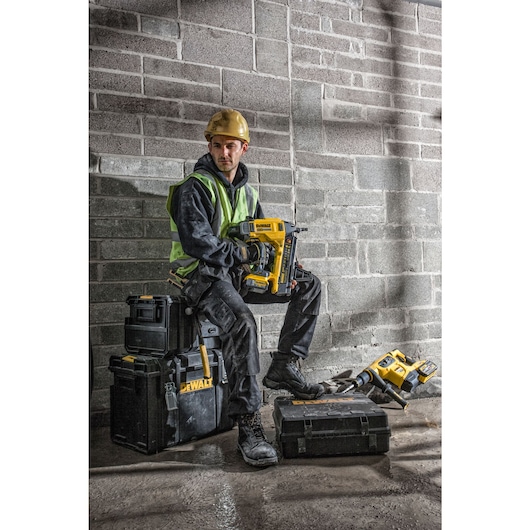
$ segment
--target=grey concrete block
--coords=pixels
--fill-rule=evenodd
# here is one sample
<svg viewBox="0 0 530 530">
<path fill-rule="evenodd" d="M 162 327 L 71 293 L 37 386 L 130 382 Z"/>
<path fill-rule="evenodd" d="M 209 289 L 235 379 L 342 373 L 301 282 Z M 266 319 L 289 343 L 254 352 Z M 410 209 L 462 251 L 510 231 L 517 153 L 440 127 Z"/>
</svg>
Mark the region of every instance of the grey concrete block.
<svg viewBox="0 0 530 530">
<path fill-rule="evenodd" d="M 292 222 L 292 219 L 294 219 L 294 215 L 292 205 L 288 204 L 279 204 L 262 202 L 262 207 L 265 213 L 265 217 L 274 217 L 282 219 L 288 221 Z"/>
<path fill-rule="evenodd" d="M 125 113 L 151 115 L 169 117 L 180 117 L 182 105 L 177 101 L 160 100 L 142 97 L 130 97 L 122 95 L 106 94 L 97 94 L 97 110 Z"/>
<path fill-rule="evenodd" d="M 162 219 L 166 222 L 169 222 L 168 214 L 166 208 L 167 192 L 169 185 L 174 182 L 169 181 L 161 181 L 161 185 L 165 182 L 166 186 L 161 188 L 161 190 L 166 192 L 159 194 L 162 196 L 150 199 L 151 198 L 143 198 L 143 217 L 151 220 L 158 219 Z M 165 233 L 162 237 L 170 237 L 169 233 Z"/>
<path fill-rule="evenodd" d="M 260 199 L 265 203 L 280 203 L 291 204 L 293 197 L 293 191 L 291 187 L 279 187 L 262 185 L 260 188 Z"/>
<path fill-rule="evenodd" d="M 122 0 L 97 0 L 97 5 L 123 10 L 126 4 L 127 11 L 142 13 L 155 16 L 174 18 L 178 16 L 177 6 L 174 0 L 158 0 L 154 2 L 151 0 L 127 0 L 127 3 Z"/>
<path fill-rule="evenodd" d="M 136 14 L 109 9 L 98 9 L 90 7 L 89 16 L 89 23 L 92 25 L 98 25 L 110 28 L 120 29 L 132 31 L 138 31 L 138 19 Z"/>
<path fill-rule="evenodd" d="M 422 246 L 421 242 L 413 241 L 407 241 L 367 242 L 367 253 L 368 273 L 389 274 L 398 274 L 404 272 L 422 272 Z"/>
<path fill-rule="evenodd" d="M 145 95 L 149 97 L 159 97 L 177 99 L 194 100 L 219 105 L 221 104 L 221 86 L 197 85 L 189 83 L 181 83 L 176 81 L 172 81 L 146 77 L 144 80 L 144 87 Z"/>
<path fill-rule="evenodd" d="M 256 63 L 258 72 L 277 76 L 288 77 L 289 73 L 289 52 L 287 43 L 261 38 L 256 40 Z"/>
<path fill-rule="evenodd" d="M 425 160 L 430 160 L 441 161 L 442 157 L 442 146 L 437 146 L 421 145 L 421 158 Z"/>
<path fill-rule="evenodd" d="M 297 220 L 299 224 L 310 225 L 317 223 L 323 223 L 326 219 L 326 210 L 325 206 L 321 205 L 313 205 L 299 204 L 297 208 Z"/>
<path fill-rule="evenodd" d="M 411 275 L 392 276 L 387 278 L 387 290 L 386 295 L 388 303 L 388 307 L 402 307 L 429 306 L 433 304 L 431 276 L 415 274 Z"/>
<path fill-rule="evenodd" d="M 344 224 L 347 225 L 362 223 L 383 223 L 385 219 L 385 211 L 383 207 L 373 206 L 360 207 L 354 206 L 350 207 L 346 206 L 337 207 L 333 206 L 329 206 L 327 212 L 327 216 L 330 222 L 336 225 Z"/>
<path fill-rule="evenodd" d="M 275 115 L 271 115 L 259 113 L 257 115 L 257 127 L 265 130 L 280 131 L 278 132 L 290 133 L 290 121 L 289 116 Z"/>
<path fill-rule="evenodd" d="M 111 132 L 115 134 L 140 134 L 140 118 L 134 115 L 109 113 L 103 112 L 91 111 L 89 117 L 89 130 L 92 131 Z"/>
<path fill-rule="evenodd" d="M 322 242 L 316 242 L 309 240 L 309 236 L 303 236 L 298 238 L 297 249 L 297 254 L 298 258 L 305 268 L 309 269 L 309 265 L 306 267 L 305 263 L 310 263 L 308 259 L 314 258 L 317 259 L 321 258 L 326 255 L 326 244 Z M 297 219 L 297 226 L 305 227 L 304 223 Z M 302 239 L 302 237 L 307 237 L 308 240 Z"/>
<path fill-rule="evenodd" d="M 283 134 L 274 132 L 256 131 L 250 131 L 252 147 L 257 146 L 261 148 L 274 149 L 288 151 L 290 147 L 290 138 L 288 134 Z"/>
<path fill-rule="evenodd" d="M 345 242 L 336 242 L 330 241 L 328 244 L 328 257 L 333 258 L 337 257 L 340 258 L 357 259 L 357 245 L 355 241 Z"/>
<path fill-rule="evenodd" d="M 114 70 L 126 71 L 130 72 L 141 73 L 141 57 L 137 55 L 118 53 L 106 50 L 90 49 L 89 52 L 89 66 L 93 68 L 104 68 Z"/>
<path fill-rule="evenodd" d="M 362 80 L 360 76 L 349 71 L 340 70 L 328 68 L 326 65 L 322 66 L 315 66 L 295 63 L 291 67 L 291 72 L 293 77 L 298 79 L 327 84 L 347 86 L 362 84 Z"/>
<path fill-rule="evenodd" d="M 168 259 L 171 248 L 171 242 L 169 238 L 165 240 L 105 240 L 101 242 L 101 257 L 105 260 L 164 260 Z"/>
<path fill-rule="evenodd" d="M 109 262 L 101 264 L 101 281 L 117 281 L 126 276 L 129 280 L 155 280 L 166 279 L 168 275 L 169 265 L 169 253 L 166 260 L 162 261 L 119 261 Z"/>
<path fill-rule="evenodd" d="M 341 277 L 343 278 L 331 279 L 328 284 L 329 310 L 333 312 L 338 311 L 344 311 L 361 312 L 375 310 L 385 307 L 385 283 L 383 278 L 375 277 L 365 277 L 361 278 L 351 277 Z"/>
<path fill-rule="evenodd" d="M 98 27 L 91 28 L 89 35 L 91 46 L 100 46 L 104 48 L 157 56 L 175 59 L 179 58 L 176 43 L 176 42 L 155 37 L 119 32 Z"/>
<path fill-rule="evenodd" d="M 151 177 L 142 178 L 128 177 L 121 177 L 103 176 L 100 178 L 99 189 L 96 193 L 103 196 L 116 197 L 147 197 L 152 196 L 167 195 L 169 185 L 177 181 L 178 175 L 176 174 L 174 179 L 167 179 Z"/>
<path fill-rule="evenodd" d="M 89 323 L 123 323 L 126 316 L 129 316 L 130 310 L 128 304 L 124 301 L 120 303 L 98 304 L 89 304 Z"/>
<path fill-rule="evenodd" d="M 259 168 L 265 166 L 269 166 L 275 168 L 289 168 L 291 164 L 290 153 L 289 151 L 283 151 L 268 149 L 261 149 L 253 146 L 246 152 L 244 162 L 249 166 L 253 165 Z M 286 144 L 286 149 L 289 149 Z"/>
<path fill-rule="evenodd" d="M 141 238 L 144 234 L 144 229 L 143 220 L 137 219 L 103 218 L 105 219 L 92 218 L 89 222 L 89 237 L 92 238 Z"/>
<path fill-rule="evenodd" d="M 142 81 L 140 76 L 130 75 L 122 73 L 104 72 L 91 70 L 89 73 L 89 87 L 94 90 L 102 90 L 118 92 L 124 92 L 130 94 L 141 94 L 142 90 Z"/>
<path fill-rule="evenodd" d="M 400 192 L 389 192 L 387 195 L 387 222 L 394 224 L 410 224 L 414 225 L 439 224 L 439 215 L 438 196 L 434 194 L 430 193 Z"/>
<path fill-rule="evenodd" d="M 401 240 L 412 239 L 415 234 L 414 228 L 410 226 L 392 226 L 380 224 L 376 225 L 372 224 L 363 224 L 358 226 L 358 240 L 394 240 L 398 239 Z"/>
<path fill-rule="evenodd" d="M 158 157 L 170 159 L 176 159 L 197 161 L 200 157 L 208 152 L 207 147 L 204 142 L 178 141 L 147 137 L 144 141 L 144 152 L 146 157 Z"/>
<path fill-rule="evenodd" d="M 363 106 L 351 104 L 345 104 L 331 100 L 323 100 L 323 115 L 325 120 L 330 121 L 343 120 L 352 121 L 362 121 L 365 119 Z"/>
<path fill-rule="evenodd" d="M 202 140 L 204 137 L 204 133 L 205 125 L 180 121 L 181 120 L 168 120 L 156 117 L 145 117 L 143 121 L 144 125 L 144 136 L 150 136 L 194 140 Z"/>
<path fill-rule="evenodd" d="M 401 190 L 407 190 L 411 189 L 411 183 L 410 166 L 407 160 L 377 157 L 371 158 L 361 157 L 356 159 L 356 170 L 358 187 L 362 189 Z"/>
<path fill-rule="evenodd" d="M 297 188 L 296 191 L 296 200 L 297 204 L 301 205 L 305 205 L 320 206 L 324 204 L 325 196 L 324 190 Z"/>
<path fill-rule="evenodd" d="M 202 65 L 197 65 L 179 61 L 173 61 L 150 57 L 144 57 L 144 73 L 158 76 L 175 78 L 181 80 L 187 80 L 195 83 L 220 85 L 221 79 L 220 68 Z"/>
<path fill-rule="evenodd" d="M 356 190 L 352 193 L 346 193 L 339 191 L 330 191 L 326 194 L 327 200 L 327 205 L 332 206 L 337 206 L 341 205 L 348 206 L 354 206 L 369 207 L 376 206 L 381 207 L 385 206 L 384 195 L 381 191 L 371 192 L 373 191 L 362 191 Z"/>
<path fill-rule="evenodd" d="M 248 2 L 242 2 L 239 0 L 181 0 L 181 17 L 183 21 L 192 22 L 199 24 L 206 24 L 220 28 L 246 32 L 250 33 L 252 28 L 252 4 Z"/>
<path fill-rule="evenodd" d="M 319 0 L 289 0 L 289 5 L 292 10 L 301 11 L 305 13 L 311 13 L 336 19 L 343 20 L 349 20 L 350 10 L 349 1 L 340 3 L 336 2 L 330 2 Z"/>
<path fill-rule="evenodd" d="M 442 315 L 441 308 L 437 307 L 433 308 L 412 309 L 408 311 L 409 317 L 409 321 L 411 324 L 432 323 L 441 321 Z"/>
<path fill-rule="evenodd" d="M 256 31 L 257 37 L 287 41 L 288 25 L 288 6 L 269 3 L 257 0 L 255 8 Z"/>
<path fill-rule="evenodd" d="M 293 185 L 293 173 L 291 170 L 268 168 L 264 168 L 259 170 L 259 179 L 260 183 L 265 184 L 269 184 L 273 185 L 277 184 L 282 185 Z"/>
<path fill-rule="evenodd" d="M 251 37 L 237 33 L 187 24 L 181 23 L 182 57 L 184 61 L 209 65 L 230 67 L 250 71 L 253 66 L 253 43 Z"/>
<path fill-rule="evenodd" d="M 415 127 L 408 127 L 398 123 L 399 124 L 394 124 L 388 125 L 384 128 L 385 138 L 391 140 L 402 142 L 412 142 L 432 144 L 441 144 L 441 130 L 426 129 Z"/>
<path fill-rule="evenodd" d="M 353 161 L 347 157 L 341 156 L 331 156 L 318 152 L 312 152 L 296 151 L 296 158 L 297 166 L 301 168 L 310 168 L 326 170 L 330 170 L 347 171 L 353 173 Z"/>
<path fill-rule="evenodd" d="M 416 159 L 420 158 L 421 146 L 418 144 L 395 142 L 391 140 L 385 140 L 384 145 L 384 154 L 388 156 L 409 159 Z"/>
<path fill-rule="evenodd" d="M 372 124 L 359 122 L 350 122 L 326 121 L 324 125 L 325 143 L 327 150 L 333 153 L 341 153 L 349 155 L 361 154 L 362 155 L 383 155 L 382 131 L 380 126 Z"/>
<path fill-rule="evenodd" d="M 316 171 L 299 169 L 295 175 L 295 181 L 297 188 L 301 188 L 315 190 L 330 190 L 334 191 L 341 190 L 344 192 L 353 192 L 354 183 L 353 182 L 353 174 L 345 172 Z"/>
<path fill-rule="evenodd" d="M 442 188 L 442 166 L 441 162 L 413 161 L 413 175 L 412 180 L 414 189 L 418 191 L 441 192 Z"/>
<path fill-rule="evenodd" d="M 91 134 L 89 137 L 89 144 L 91 152 L 99 154 L 106 153 L 118 155 L 141 155 L 141 142 L 140 138 L 134 138 L 123 136 L 100 134 Z"/>
<path fill-rule="evenodd" d="M 141 31 L 144 33 L 161 36 L 161 37 L 178 38 L 180 34 L 178 22 L 174 19 L 168 19 L 154 18 L 147 16 L 140 16 L 141 24 Z"/>
<path fill-rule="evenodd" d="M 293 123 L 294 143 L 295 149 L 308 151 L 316 153 L 320 153 L 324 151 L 322 128 L 322 90 L 320 84 L 293 80 L 291 84 L 292 114 Z"/>
<path fill-rule="evenodd" d="M 226 106 L 230 106 L 237 109 L 248 109 L 258 111 L 288 115 L 290 111 L 289 88 L 289 82 L 285 79 L 280 79 L 235 71 L 224 70 L 223 75 L 223 102 Z"/>
<path fill-rule="evenodd" d="M 333 87 L 333 90 L 326 88 L 327 93 L 325 95 L 325 99 L 334 99 L 338 101 L 347 102 L 359 105 L 364 105 L 387 108 L 391 108 L 391 97 L 390 93 L 378 92 L 363 89 L 340 87 Z"/>
<path fill-rule="evenodd" d="M 357 262 L 355 258 L 347 258 L 342 257 L 338 258 L 326 258 L 322 259 L 304 258 L 303 264 L 304 268 L 308 269 L 324 282 L 339 277 L 348 277 L 358 273 Z"/>
<path fill-rule="evenodd" d="M 437 242 L 430 242 L 428 241 L 423 243 L 424 250 L 423 267 L 424 272 L 440 272 L 442 268 L 442 245 L 441 241 Z"/>
<path fill-rule="evenodd" d="M 397 94 L 393 96 L 394 108 L 417 112 L 429 115 L 435 115 L 439 114 L 440 108 L 440 101 L 432 98 L 419 97 Z"/>
<path fill-rule="evenodd" d="M 121 217 L 125 218 L 142 217 L 142 203 L 141 199 L 123 199 L 92 197 L 89 201 L 89 213 L 91 218 L 112 218 Z"/>
<path fill-rule="evenodd" d="M 173 177 L 182 173 L 182 163 L 175 160 L 164 160 L 153 158 L 151 159 L 146 157 L 138 158 L 123 157 L 103 156 L 100 163 L 100 170 L 102 174 L 144 177 Z"/>
</svg>

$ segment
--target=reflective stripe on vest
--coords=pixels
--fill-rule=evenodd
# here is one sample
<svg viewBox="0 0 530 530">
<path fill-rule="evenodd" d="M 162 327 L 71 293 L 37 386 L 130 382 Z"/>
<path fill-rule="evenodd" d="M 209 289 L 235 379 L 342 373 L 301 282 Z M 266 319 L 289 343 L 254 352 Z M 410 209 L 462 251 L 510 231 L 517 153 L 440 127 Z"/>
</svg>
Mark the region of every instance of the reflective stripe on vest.
<svg viewBox="0 0 530 530">
<path fill-rule="evenodd" d="M 186 254 L 183 250 L 176 224 L 171 216 L 171 203 L 173 194 L 176 188 L 181 185 L 190 178 L 197 178 L 209 190 L 214 210 L 214 214 L 212 222 L 212 231 L 219 238 L 225 237 L 230 226 L 238 224 L 254 214 L 257 206 L 258 195 L 256 190 L 247 184 L 236 190 L 235 208 L 232 208 L 226 188 L 218 183 L 216 178 L 212 174 L 195 172 L 182 181 L 170 187 L 166 207 L 169 214 L 172 238 L 172 247 L 170 257 L 171 265 L 179 275 L 186 276 L 198 266 L 198 260 Z"/>
</svg>

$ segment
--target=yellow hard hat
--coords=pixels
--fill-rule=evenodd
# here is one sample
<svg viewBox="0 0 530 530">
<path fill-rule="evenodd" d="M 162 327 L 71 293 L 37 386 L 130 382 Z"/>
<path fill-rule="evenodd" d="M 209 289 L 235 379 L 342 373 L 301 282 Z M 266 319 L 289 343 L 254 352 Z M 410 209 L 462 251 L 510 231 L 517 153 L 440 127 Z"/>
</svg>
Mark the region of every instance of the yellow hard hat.
<svg viewBox="0 0 530 530">
<path fill-rule="evenodd" d="M 223 109 L 212 116 L 204 133 L 205 137 L 209 143 L 212 136 L 221 135 L 233 137 L 238 139 L 247 143 L 250 141 L 249 130 L 247 122 L 240 112 L 232 109 Z"/>
</svg>

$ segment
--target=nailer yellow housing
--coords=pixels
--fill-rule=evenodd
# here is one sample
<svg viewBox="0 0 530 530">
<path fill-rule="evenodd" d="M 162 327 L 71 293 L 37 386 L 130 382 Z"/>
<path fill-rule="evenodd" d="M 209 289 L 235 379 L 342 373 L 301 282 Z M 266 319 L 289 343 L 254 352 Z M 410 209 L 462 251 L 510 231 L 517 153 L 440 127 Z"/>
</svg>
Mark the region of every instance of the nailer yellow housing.
<svg viewBox="0 0 530 530">
<path fill-rule="evenodd" d="M 307 272 L 297 266 L 295 253 L 297 240 L 296 233 L 307 230 L 306 228 L 299 228 L 290 223 L 278 218 L 264 218 L 262 219 L 249 219 L 230 229 L 229 236 L 243 240 L 247 245 L 254 244 L 262 245 L 267 244 L 271 245 L 272 251 L 268 262 L 261 262 L 246 276 L 244 281 L 249 290 L 256 292 L 265 292 L 270 288 L 270 293 L 278 295 L 290 295 L 292 280 L 303 281 L 307 276 Z"/>
</svg>

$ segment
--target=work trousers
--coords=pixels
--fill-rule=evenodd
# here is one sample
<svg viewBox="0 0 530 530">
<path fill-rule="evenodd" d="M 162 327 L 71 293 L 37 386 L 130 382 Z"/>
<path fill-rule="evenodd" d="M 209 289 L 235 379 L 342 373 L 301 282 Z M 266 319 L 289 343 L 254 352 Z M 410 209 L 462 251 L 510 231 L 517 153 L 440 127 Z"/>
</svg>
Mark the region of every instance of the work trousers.
<svg viewBox="0 0 530 530">
<path fill-rule="evenodd" d="M 308 281 L 298 283 L 289 296 L 278 296 L 267 293 L 249 293 L 242 297 L 231 282 L 219 280 L 214 282 L 200 299 L 197 309 L 203 312 L 209 320 L 221 329 L 222 348 L 229 385 L 229 398 L 228 415 L 233 417 L 258 411 L 261 406 L 261 395 L 257 379 L 260 369 L 257 329 L 254 317 L 247 304 L 266 304 L 289 303 L 278 341 L 278 352 L 295 355 L 302 359 L 307 358 L 320 308 L 321 288 L 320 279 L 309 273 Z"/>
</svg>

